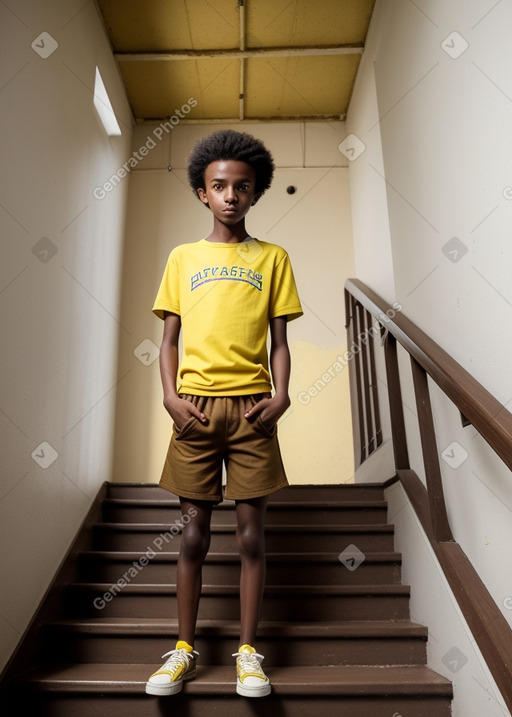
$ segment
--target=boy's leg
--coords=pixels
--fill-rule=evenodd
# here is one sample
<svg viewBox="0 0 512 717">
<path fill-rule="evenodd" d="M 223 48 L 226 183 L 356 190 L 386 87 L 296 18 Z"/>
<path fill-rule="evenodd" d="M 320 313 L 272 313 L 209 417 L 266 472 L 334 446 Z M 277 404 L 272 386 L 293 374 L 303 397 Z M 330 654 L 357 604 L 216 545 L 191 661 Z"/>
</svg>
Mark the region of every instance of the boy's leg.
<svg viewBox="0 0 512 717">
<path fill-rule="evenodd" d="M 264 525 L 268 496 L 263 497 L 236 502 L 237 530 L 237 540 L 241 561 L 240 592 L 241 618 L 241 627 L 240 644 L 254 646 L 265 582 L 266 566 L 264 532 Z"/>
<path fill-rule="evenodd" d="M 187 499 L 180 499 L 182 516 L 189 516 L 182 534 L 177 573 L 177 594 L 179 629 L 179 635 L 176 648 L 162 656 L 168 658 L 161 668 L 151 675 L 146 685 L 146 693 L 158 696 L 172 695 L 180 691 L 184 681 L 192 679 L 196 676 L 196 658 L 198 653 L 193 649 L 196 623 L 201 587 L 202 566 L 209 547 L 210 539 L 210 522 L 213 503 L 204 501 L 194 501 Z"/>
<path fill-rule="evenodd" d="M 179 640 L 194 646 L 195 630 L 202 584 L 202 567 L 210 545 L 210 526 L 213 503 L 206 501 L 197 501 L 184 498 L 180 498 L 182 515 L 190 518 L 182 533 L 180 551 L 177 568 L 177 599 L 179 630 Z"/>
<path fill-rule="evenodd" d="M 239 651 L 233 655 L 237 658 L 237 693 L 246 697 L 263 697 L 270 693 L 271 685 L 261 666 L 263 655 L 258 654 L 254 646 L 258 624 L 265 581 L 265 567 L 264 522 L 268 497 L 236 501 L 237 523 L 237 539 L 241 560 L 240 597 L 241 609 L 241 630 Z"/>
</svg>

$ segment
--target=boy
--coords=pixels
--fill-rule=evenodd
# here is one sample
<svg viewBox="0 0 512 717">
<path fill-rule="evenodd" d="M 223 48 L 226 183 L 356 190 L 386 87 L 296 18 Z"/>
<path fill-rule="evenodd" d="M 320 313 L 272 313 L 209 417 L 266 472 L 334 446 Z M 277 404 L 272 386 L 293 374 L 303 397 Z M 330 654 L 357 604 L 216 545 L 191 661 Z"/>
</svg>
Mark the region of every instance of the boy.
<svg viewBox="0 0 512 717">
<path fill-rule="evenodd" d="M 166 696 L 180 691 L 184 681 L 195 677 L 197 651 L 193 649 L 201 585 L 201 570 L 210 545 L 210 523 L 213 506 L 222 500 L 222 463 L 226 466 L 227 479 L 225 497 L 235 501 L 237 524 L 236 537 L 241 559 L 240 595 L 241 613 L 241 635 L 236 659 L 238 694 L 256 698 L 270 693 L 271 685 L 261 666 L 263 658 L 254 647 L 265 578 L 264 521 L 269 494 L 288 484 L 282 463 L 276 433 L 276 423 L 289 406 L 290 355 L 286 335 L 287 321 L 303 315 L 288 256 L 282 248 L 249 237 L 245 227 L 245 216 L 270 185 L 274 168 L 272 157 L 260 141 L 244 133 L 229 130 L 216 132 L 196 143 L 189 158 L 188 175 L 192 189 L 213 214 L 213 231 L 199 242 L 178 246 L 171 252 L 153 310 L 165 323 L 159 363 L 166 409 L 173 419 L 174 427 L 160 485 L 179 496 L 182 515 L 190 517 L 182 535 L 177 571 L 178 641 L 162 667 L 147 680 L 146 693 Z M 267 350 L 268 328 L 271 336 L 270 361 L 274 391 L 273 397 Z M 178 366 L 178 337 L 182 331 L 183 357 Z"/>
</svg>

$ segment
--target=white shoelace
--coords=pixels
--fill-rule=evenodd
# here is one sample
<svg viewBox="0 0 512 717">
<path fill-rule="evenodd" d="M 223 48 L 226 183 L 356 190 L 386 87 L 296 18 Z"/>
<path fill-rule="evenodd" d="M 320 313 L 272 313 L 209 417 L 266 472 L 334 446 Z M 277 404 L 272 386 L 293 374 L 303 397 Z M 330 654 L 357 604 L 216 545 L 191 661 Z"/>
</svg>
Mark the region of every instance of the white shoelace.
<svg viewBox="0 0 512 717">
<path fill-rule="evenodd" d="M 173 673 L 179 667 L 185 663 L 186 663 L 187 668 L 194 656 L 199 654 L 195 651 L 188 653 L 183 649 L 174 649 L 162 655 L 162 658 L 168 658 L 159 671 L 167 670 Z"/>
<path fill-rule="evenodd" d="M 264 677 L 265 676 L 260 664 L 263 660 L 264 656 L 258 653 L 237 652 L 239 653 L 233 653 L 232 657 L 233 656 L 239 658 L 241 662 L 242 669 L 246 672 L 250 672 L 260 674 Z"/>
</svg>

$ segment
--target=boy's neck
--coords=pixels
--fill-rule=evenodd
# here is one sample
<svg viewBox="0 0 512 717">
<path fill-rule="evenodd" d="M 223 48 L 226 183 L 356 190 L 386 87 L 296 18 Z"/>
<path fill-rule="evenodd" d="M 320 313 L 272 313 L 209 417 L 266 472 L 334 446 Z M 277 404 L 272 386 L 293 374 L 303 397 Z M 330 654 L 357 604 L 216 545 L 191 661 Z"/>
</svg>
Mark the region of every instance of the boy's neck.
<svg viewBox="0 0 512 717">
<path fill-rule="evenodd" d="M 240 243 L 246 239 L 248 235 L 245 225 L 245 220 L 234 226 L 228 226 L 218 221 L 214 218 L 214 225 L 212 233 L 206 238 L 206 241 L 222 243 Z"/>
</svg>

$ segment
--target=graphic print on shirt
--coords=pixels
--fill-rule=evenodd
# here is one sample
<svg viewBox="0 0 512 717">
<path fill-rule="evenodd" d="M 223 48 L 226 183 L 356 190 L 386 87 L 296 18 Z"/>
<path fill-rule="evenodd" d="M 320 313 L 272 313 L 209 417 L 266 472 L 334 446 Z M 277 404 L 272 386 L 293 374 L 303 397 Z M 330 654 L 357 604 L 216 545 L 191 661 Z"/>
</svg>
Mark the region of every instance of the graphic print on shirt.
<svg viewBox="0 0 512 717">
<path fill-rule="evenodd" d="M 190 290 L 193 291 L 200 286 L 208 282 L 221 281 L 237 281 L 247 283 L 259 291 L 263 290 L 263 277 L 261 273 L 254 272 L 252 269 L 237 265 L 229 267 L 227 266 L 221 266 L 205 267 L 190 277 Z"/>
</svg>

